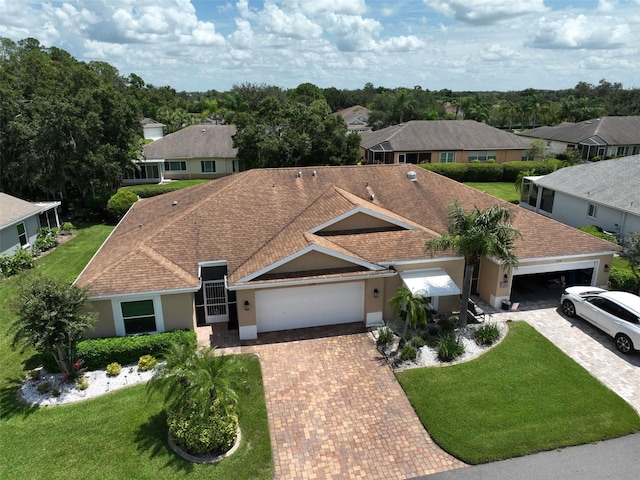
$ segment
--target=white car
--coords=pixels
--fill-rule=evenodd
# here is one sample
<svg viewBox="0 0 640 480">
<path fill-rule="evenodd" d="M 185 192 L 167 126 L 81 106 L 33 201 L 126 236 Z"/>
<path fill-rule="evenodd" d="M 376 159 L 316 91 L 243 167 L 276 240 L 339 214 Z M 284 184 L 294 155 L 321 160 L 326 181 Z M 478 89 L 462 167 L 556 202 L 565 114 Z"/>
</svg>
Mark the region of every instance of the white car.
<svg viewBox="0 0 640 480">
<path fill-rule="evenodd" d="M 640 349 L 640 297 L 627 292 L 609 291 L 597 287 L 583 286 L 574 286 L 565 289 L 561 298 L 562 311 L 569 317 L 580 316 L 615 339 L 617 349 L 624 354 Z"/>
</svg>

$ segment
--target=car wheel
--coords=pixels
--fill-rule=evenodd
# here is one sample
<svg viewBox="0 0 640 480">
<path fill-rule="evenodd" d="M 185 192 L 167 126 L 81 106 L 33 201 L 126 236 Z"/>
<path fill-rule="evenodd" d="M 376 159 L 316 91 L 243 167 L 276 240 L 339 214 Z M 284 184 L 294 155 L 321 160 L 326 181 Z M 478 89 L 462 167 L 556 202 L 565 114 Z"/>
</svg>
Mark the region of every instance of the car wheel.
<svg viewBox="0 0 640 480">
<path fill-rule="evenodd" d="M 619 333 L 615 336 L 616 346 L 619 351 L 624 354 L 627 354 L 633 351 L 633 345 L 631 339 L 627 335 Z"/>
<path fill-rule="evenodd" d="M 576 314 L 575 305 L 569 300 L 565 300 L 562 304 L 562 309 L 565 314 L 570 317 L 574 317 Z"/>
</svg>

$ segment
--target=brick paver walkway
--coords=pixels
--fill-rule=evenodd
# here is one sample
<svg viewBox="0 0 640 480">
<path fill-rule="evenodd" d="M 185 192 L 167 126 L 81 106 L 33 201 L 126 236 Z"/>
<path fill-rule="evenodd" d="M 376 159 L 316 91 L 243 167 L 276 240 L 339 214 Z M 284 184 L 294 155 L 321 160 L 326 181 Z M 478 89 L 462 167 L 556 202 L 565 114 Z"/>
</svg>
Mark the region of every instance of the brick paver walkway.
<svg viewBox="0 0 640 480">
<path fill-rule="evenodd" d="M 260 356 L 262 368 L 276 474 L 276 479 L 402 479 L 466 466 L 440 449 L 426 432 L 390 369 L 376 350 L 372 337 L 367 333 L 355 334 L 242 347 L 243 351 L 253 351 Z"/>
<path fill-rule="evenodd" d="M 445 471 L 467 466 L 437 446 L 423 427 L 391 370 L 377 350 L 371 334 L 364 332 L 362 323 L 338 326 L 262 334 L 252 345 L 241 345 L 218 327 L 214 335 L 209 327 L 198 328 L 198 337 L 201 344 L 217 344 L 227 353 L 255 353 L 260 357 L 264 384 L 276 479 L 403 479 Z"/>
</svg>

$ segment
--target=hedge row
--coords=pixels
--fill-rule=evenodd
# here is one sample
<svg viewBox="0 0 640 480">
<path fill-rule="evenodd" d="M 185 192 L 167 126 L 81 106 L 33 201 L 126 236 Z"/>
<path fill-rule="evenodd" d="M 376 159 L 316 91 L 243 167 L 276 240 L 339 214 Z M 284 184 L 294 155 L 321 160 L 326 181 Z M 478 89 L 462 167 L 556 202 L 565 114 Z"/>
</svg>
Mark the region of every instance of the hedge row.
<svg viewBox="0 0 640 480">
<path fill-rule="evenodd" d="M 634 294 L 638 294 L 640 287 L 638 280 L 631 270 L 627 268 L 619 268 L 614 265 L 611 268 L 609 280 L 609 288 L 612 290 L 629 292 Z"/>
<path fill-rule="evenodd" d="M 122 365 L 137 363 L 140 357 L 144 355 L 151 355 L 155 357 L 161 357 L 171 343 L 195 344 L 198 340 L 194 330 L 178 330 L 174 331 L 156 334 L 147 334 L 108 338 L 83 340 L 77 344 L 77 358 L 84 360 L 84 365 L 90 370 L 105 368 L 109 363 L 116 362 Z M 57 371 L 57 367 L 50 354 L 42 357 L 43 366 L 49 371 Z"/>
<path fill-rule="evenodd" d="M 160 185 L 155 184 L 151 185 L 139 185 L 127 187 L 127 190 L 131 191 L 137 195 L 141 198 L 147 198 L 166 193 L 174 191 L 185 187 L 183 186 L 169 183 Z"/>
<path fill-rule="evenodd" d="M 509 162 L 500 164 L 496 163 L 444 163 L 422 164 L 419 166 L 460 182 L 515 182 L 521 172 L 534 170 L 536 175 L 545 175 L 554 171 L 563 166 L 563 162 L 555 159 L 548 159 L 544 161 L 529 161 Z"/>
</svg>

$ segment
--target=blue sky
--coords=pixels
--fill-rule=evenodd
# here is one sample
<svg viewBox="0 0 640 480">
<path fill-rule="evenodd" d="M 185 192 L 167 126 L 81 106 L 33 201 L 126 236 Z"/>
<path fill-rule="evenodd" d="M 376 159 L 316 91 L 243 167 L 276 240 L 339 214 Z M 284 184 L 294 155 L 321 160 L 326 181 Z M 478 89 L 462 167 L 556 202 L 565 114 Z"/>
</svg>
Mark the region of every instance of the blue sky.
<svg viewBox="0 0 640 480">
<path fill-rule="evenodd" d="M 597 84 L 600 79 L 622 83 L 625 88 L 640 87 L 638 66 L 640 62 L 640 0 L 198 0 L 0 0 L 0 36 L 18 40 L 32 36 L 46 46 L 60 47 L 82 61 L 107 61 L 125 75 L 135 73 L 154 86 L 168 85 L 180 91 L 228 90 L 235 84 L 246 83 L 267 84 L 290 88 L 307 81 L 322 87 L 361 88 L 367 83 L 385 87 L 416 86 L 432 90 L 521 90 L 527 88 L 559 89 L 572 87 L 580 81 Z"/>
</svg>

